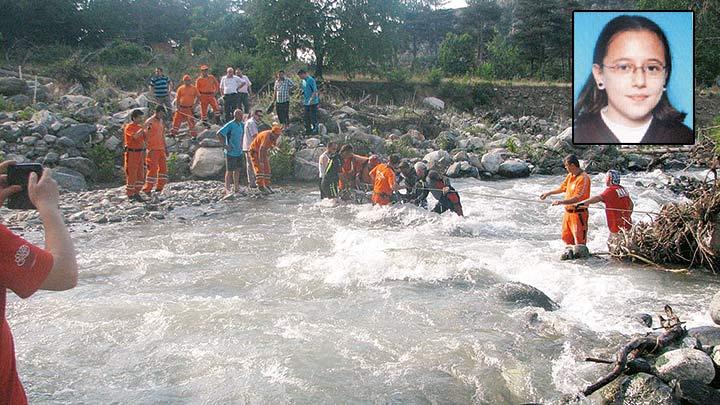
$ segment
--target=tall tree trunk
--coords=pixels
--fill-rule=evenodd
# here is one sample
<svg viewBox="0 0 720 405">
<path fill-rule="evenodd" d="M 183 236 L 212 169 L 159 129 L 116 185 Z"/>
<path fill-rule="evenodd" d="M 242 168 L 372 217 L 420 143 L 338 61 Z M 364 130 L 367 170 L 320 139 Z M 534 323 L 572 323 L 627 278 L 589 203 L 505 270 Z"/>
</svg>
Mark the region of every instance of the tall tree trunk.
<svg viewBox="0 0 720 405">
<path fill-rule="evenodd" d="M 324 60 L 325 54 L 325 50 L 323 49 L 319 49 L 321 50 L 316 50 L 316 69 L 315 74 L 316 78 L 322 78 L 323 76 Z"/>
</svg>

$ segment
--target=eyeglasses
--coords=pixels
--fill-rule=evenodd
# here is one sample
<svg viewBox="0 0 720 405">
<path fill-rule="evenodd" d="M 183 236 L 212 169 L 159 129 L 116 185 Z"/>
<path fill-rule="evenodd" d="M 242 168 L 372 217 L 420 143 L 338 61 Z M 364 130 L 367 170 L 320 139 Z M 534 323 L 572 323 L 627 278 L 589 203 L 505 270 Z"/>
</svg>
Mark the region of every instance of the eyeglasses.
<svg viewBox="0 0 720 405">
<path fill-rule="evenodd" d="M 614 72 L 618 74 L 623 76 L 627 76 L 631 74 L 635 74 L 638 68 L 651 77 L 661 77 L 665 72 L 666 66 L 662 64 L 658 63 L 649 63 L 641 66 L 637 66 L 632 63 L 619 63 L 615 65 L 601 65 L 602 67 L 610 69 Z"/>
</svg>

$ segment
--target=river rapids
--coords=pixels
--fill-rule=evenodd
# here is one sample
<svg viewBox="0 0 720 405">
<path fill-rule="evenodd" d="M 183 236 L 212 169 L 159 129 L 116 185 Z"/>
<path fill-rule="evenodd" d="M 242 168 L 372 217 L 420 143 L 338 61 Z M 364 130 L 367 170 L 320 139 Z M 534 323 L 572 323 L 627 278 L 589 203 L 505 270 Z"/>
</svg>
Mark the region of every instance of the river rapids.
<svg viewBox="0 0 720 405">
<path fill-rule="evenodd" d="M 632 334 L 649 330 L 628 316 L 637 313 L 658 314 L 667 302 L 690 327 L 711 324 L 706 307 L 720 285 L 714 276 L 701 273 L 677 274 L 595 257 L 584 261 L 560 262 L 563 245 L 559 238 L 562 208 L 541 203 L 489 198 L 488 194 L 530 199 L 559 185 L 561 176 L 538 176 L 528 179 L 494 182 L 456 180 L 467 218 L 448 213 L 441 216 L 412 206 L 386 208 L 321 202 L 314 187 L 286 186 L 273 198 L 237 200 L 211 206 L 177 209 L 164 221 L 142 224 L 112 224 L 73 233 L 81 267 L 78 287 L 63 293 L 39 292 L 26 301 L 9 294 L 8 316 L 15 338 L 19 372 L 31 403 L 204 404 L 342 404 L 551 403 L 581 390 L 609 370 L 608 366 L 583 362 L 587 355 L 610 354 Z M 657 211 L 662 203 L 683 199 L 667 191 L 646 186 L 663 176 L 658 172 L 626 176 L 623 181 L 633 196 L 637 210 Z M 496 293 L 498 283 L 517 281 L 535 286 L 561 305 L 553 312 L 501 300 Z M 593 252 L 606 252 L 607 229 L 603 209 L 590 212 L 589 248 Z M 594 175 L 592 194 L 601 192 L 604 175 Z M 633 214 L 634 221 L 648 220 L 646 214 Z M 41 234 L 26 236 L 39 243 Z"/>
</svg>

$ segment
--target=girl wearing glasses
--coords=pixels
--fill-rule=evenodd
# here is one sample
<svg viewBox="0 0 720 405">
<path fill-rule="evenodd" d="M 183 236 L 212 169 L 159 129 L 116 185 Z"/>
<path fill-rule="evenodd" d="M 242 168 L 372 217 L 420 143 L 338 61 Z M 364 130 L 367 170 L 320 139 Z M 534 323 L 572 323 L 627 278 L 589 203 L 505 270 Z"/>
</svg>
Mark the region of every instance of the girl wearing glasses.
<svg viewBox="0 0 720 405">
<path fill-rule="evenodd" d="M 669 80 L 672 70 L 670 50 L 666 36 L 657 24 L 645 17 L 624 15 L 612 19 L 603 29 L 594 48 L 592 72 L 581 91 L 573 112 L 575 118 L 573 140 L 574 144 L 606 144 L 610 143 L 631 144 L 641 143 L 650 144 L 691 144 L 695 141 L 693 131 L 682 123 L 686 115 L 678 111 L 671 105 L 666 92 L 666 84 Z"/>
</svg>

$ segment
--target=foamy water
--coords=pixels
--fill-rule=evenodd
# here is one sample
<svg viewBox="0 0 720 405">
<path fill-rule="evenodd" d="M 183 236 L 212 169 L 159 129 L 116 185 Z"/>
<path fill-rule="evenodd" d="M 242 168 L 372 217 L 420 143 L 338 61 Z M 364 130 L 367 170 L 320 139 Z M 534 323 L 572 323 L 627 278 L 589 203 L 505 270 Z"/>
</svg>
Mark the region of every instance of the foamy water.
<svg viewBox="0 0 720 405">
<path fill-rule="evenodd" d="M 575 393 L 607 371 L 607 366 L 583 363 L 590 350 L 606 351 L 646 328 L 626 317 L 637 312 L 658 313 L 667 302 L 691 326 L 711 324 L 706 307 L 719 284 L 713 276 L 673 274 L 597 258 L 573 262 L 558 261 L 564 245 L 559 238 L 562 208 L 546 204 L 487 198 L 488 193 L 529 199 L 557 186 L 563 178 L 557 176 L 498 182 L 456 181 L 467 218 L 448 213 L 441 216 L 410 206 L 384 208 L 319 202 L 315 189 L 287 187 L 274 199 L 231 202 L 210 207 L 178 210 L 167 221 L 142 225 L 110 225 L 91 232 L 74 234 L 81 267 L 79 287 L 64 293 L 40 292 L 27 301 L 11 297 L 7 314 L 15 336 L 20 374 L 32 403 L 274 403 L 329 404 L 342 403 L 494 403 L 553 402 L 565 393 Z M 493 286 L 506 281 L 518 281 L 538 287 L 562 306 L 555 312 L 498 301 Z M 662 202 L 679 199 L 668 192 L 635 186 L 636 180 L 648 184 L 662 175 L 653 172 L 624 179 L 639 210 L 656 211 Z M 607 251 L 604 210 L 591 210 L 590 251 Z M 601 192 L 602 175 L 593 177 L 593 193 Z M 636 213 L 634 220 L 648 218 Z"/>
</svg>

